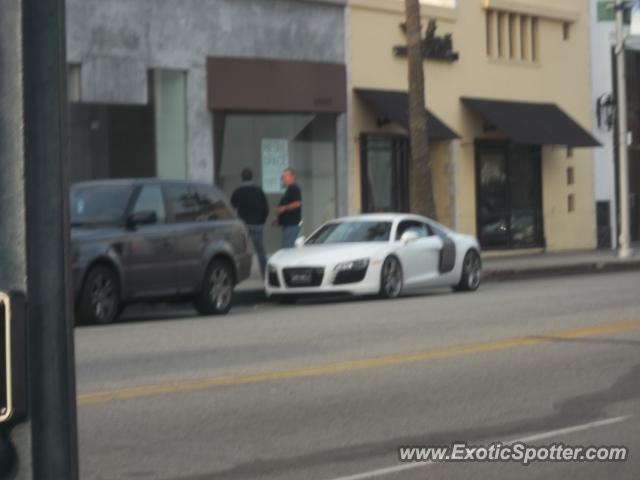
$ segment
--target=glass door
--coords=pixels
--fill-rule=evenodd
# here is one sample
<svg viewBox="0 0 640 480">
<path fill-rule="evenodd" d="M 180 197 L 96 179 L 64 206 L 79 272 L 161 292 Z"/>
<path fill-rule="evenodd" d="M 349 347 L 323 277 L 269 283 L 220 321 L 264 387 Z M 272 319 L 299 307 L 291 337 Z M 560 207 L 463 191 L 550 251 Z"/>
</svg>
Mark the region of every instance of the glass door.
<svg viewBox="0 0 640 480">
<path fill-rule="evenodd" d="M 541 182 L 540 147 L 516 146 L 511 149 L 509 157 L 509 167 L 508 171 L 509 183 L 510 231 L 510 247 L 515 248 L 522 247 L 539 246 L 543 244 Z"/>
<path fill-rule="evenodd" d="M 511 146 L 504 142 L 477 142 L 476 147 L 477 215 L 478 236 L 483 248 L 515 248 L 541 246 L 543 242 L 541 180 L 540 148 L 532 146 Z"/>
<path fill-rule="evenodd" d="M 382 135 L 370 135 L 366 134 L 361 136 L 361 171 L 362 209 L 363 213 L 384 212 L 399 212 L 406 211 L 408 202 L 407 195 L 408 188 L 406 178 L 406 170 L 408 143 L 406 137 Z"/>
<path fill-rule="evenodd" d="M 507 153 L 505 147 L 484 147 L 477 152 L 477 202 L 478 236 L 483 247 L 488 248 L 505 248 L 509 242 L 509 210 L 507 172 Z"/>
<path fill-rule="evenodd" d="M 271 221 L 276 218 L 276 209 L 285 189 L 280 180 L 282 171 L 289 167 L 295 170 L 303 201 L 301 235 L 308 235 L 325 222 L 336 217 L 336 116 L 329 114 L 235 113 L 227 113 L 223 120 L 218 116 L 218 137 L 222 144 L 216 160 L 217 167 L 216 183 L 229 198 L 234 190 L 242 185 L 241 173 L 244 168 L 252 169 L 254 183 L 262 188 L 266 195 L 271 213 L 264 230 L 265 249 L 270 254 L 282 247 L 282 229 L 271 226 Z"/>
</svg>

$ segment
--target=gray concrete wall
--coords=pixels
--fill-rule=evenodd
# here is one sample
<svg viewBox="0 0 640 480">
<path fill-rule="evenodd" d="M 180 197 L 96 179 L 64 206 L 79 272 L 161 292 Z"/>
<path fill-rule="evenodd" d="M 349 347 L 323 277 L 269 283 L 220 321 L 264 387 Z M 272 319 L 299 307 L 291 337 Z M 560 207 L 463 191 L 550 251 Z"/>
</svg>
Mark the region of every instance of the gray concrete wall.
<svg viewBox="0 0 640 480">
<path fill-rule="evenodd" d="M 187 173 L 189 177 L 209 181 L 213 178 L 213 155 L 212 116 L 206 106 L 206 74 L 205 65 L 207 56 L 236 56 L 335 62 L 345 63 L 345 14 L 344 1 L 295 0 L 67 0 L 67 55 L 69 63 L 81 63 L 81 102 L 142 104 L 149 101 L 147 72 L 155 68 L 187 70 L 187 101 L 188 157 Z M 343 162 L 347 157 L 345 153 L 337 157 Z M 346 195 L 339 194 L 346 202 Z"/>
</svg>

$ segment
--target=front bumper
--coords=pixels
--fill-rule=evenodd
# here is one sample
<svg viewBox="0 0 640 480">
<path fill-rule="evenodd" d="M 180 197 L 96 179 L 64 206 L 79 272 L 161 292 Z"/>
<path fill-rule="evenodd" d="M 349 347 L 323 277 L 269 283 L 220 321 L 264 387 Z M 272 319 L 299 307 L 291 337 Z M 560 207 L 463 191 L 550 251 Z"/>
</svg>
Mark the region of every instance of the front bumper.
<svg viewBox="0 0 640 480">
<path fill-rule="evenodd" d="M 265 292 L 267 297 L 292 295 L 303 296 L 335 294 L 367 295 L 378 293 L 380 288 L 380 270 L 378 266 L 370 264 L 363 279 L 358 282 L 334 284 L 336 275 L 332 267 L 325 268 L 322 282 L 316 286 L 291 286 L 287 284 L 283 271 L 287 266 L 272 266 L 275 270 L 275 272 L 267 273 L 265 280 Z M 274 285 L 272 275 L 275 273 L 278 285 Z M 306 268 L 317 268 L 319 267 L 310 266 Z"/>
</svg>

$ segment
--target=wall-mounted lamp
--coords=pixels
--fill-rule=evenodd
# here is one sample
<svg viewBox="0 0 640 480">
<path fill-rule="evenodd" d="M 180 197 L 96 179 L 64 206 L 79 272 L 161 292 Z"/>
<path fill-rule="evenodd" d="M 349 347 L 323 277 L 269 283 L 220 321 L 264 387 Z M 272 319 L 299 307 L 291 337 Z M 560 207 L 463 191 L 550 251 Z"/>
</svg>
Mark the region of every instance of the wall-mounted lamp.
<svg viewBox="0 0 640 480">
<path fill-rule="evenodd" d="M 614 117 L 616 110 L 615 103 L 612 94 L 603 94 L 596 100 L 596 107 L 597 123 L 599 128 L 604 128 L 608 131 L 613 130 L 614 121 Z"/>
</svg>

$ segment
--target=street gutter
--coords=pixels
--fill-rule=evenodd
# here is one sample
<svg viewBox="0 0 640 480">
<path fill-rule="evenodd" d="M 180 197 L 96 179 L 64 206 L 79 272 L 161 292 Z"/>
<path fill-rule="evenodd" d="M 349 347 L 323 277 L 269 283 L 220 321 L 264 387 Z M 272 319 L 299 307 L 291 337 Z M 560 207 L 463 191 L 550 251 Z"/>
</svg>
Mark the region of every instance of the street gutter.
<svg viewBox="0 0 640 480">
<path fill-rule="evenodd" d="M 503 281 L 520 280 L 538 278 L 550 278 L 564 276 L 593 274 L 636 271 L 640 269 L 640 259 L 633 259 L 631 260 L 620 260 L 598 261 L 579 263 L 571 263 L 558 265 L 539 267 L 527 267 L 505 268 L 485 269 L 483 272 L 483 281 Z"/>
</svg>

